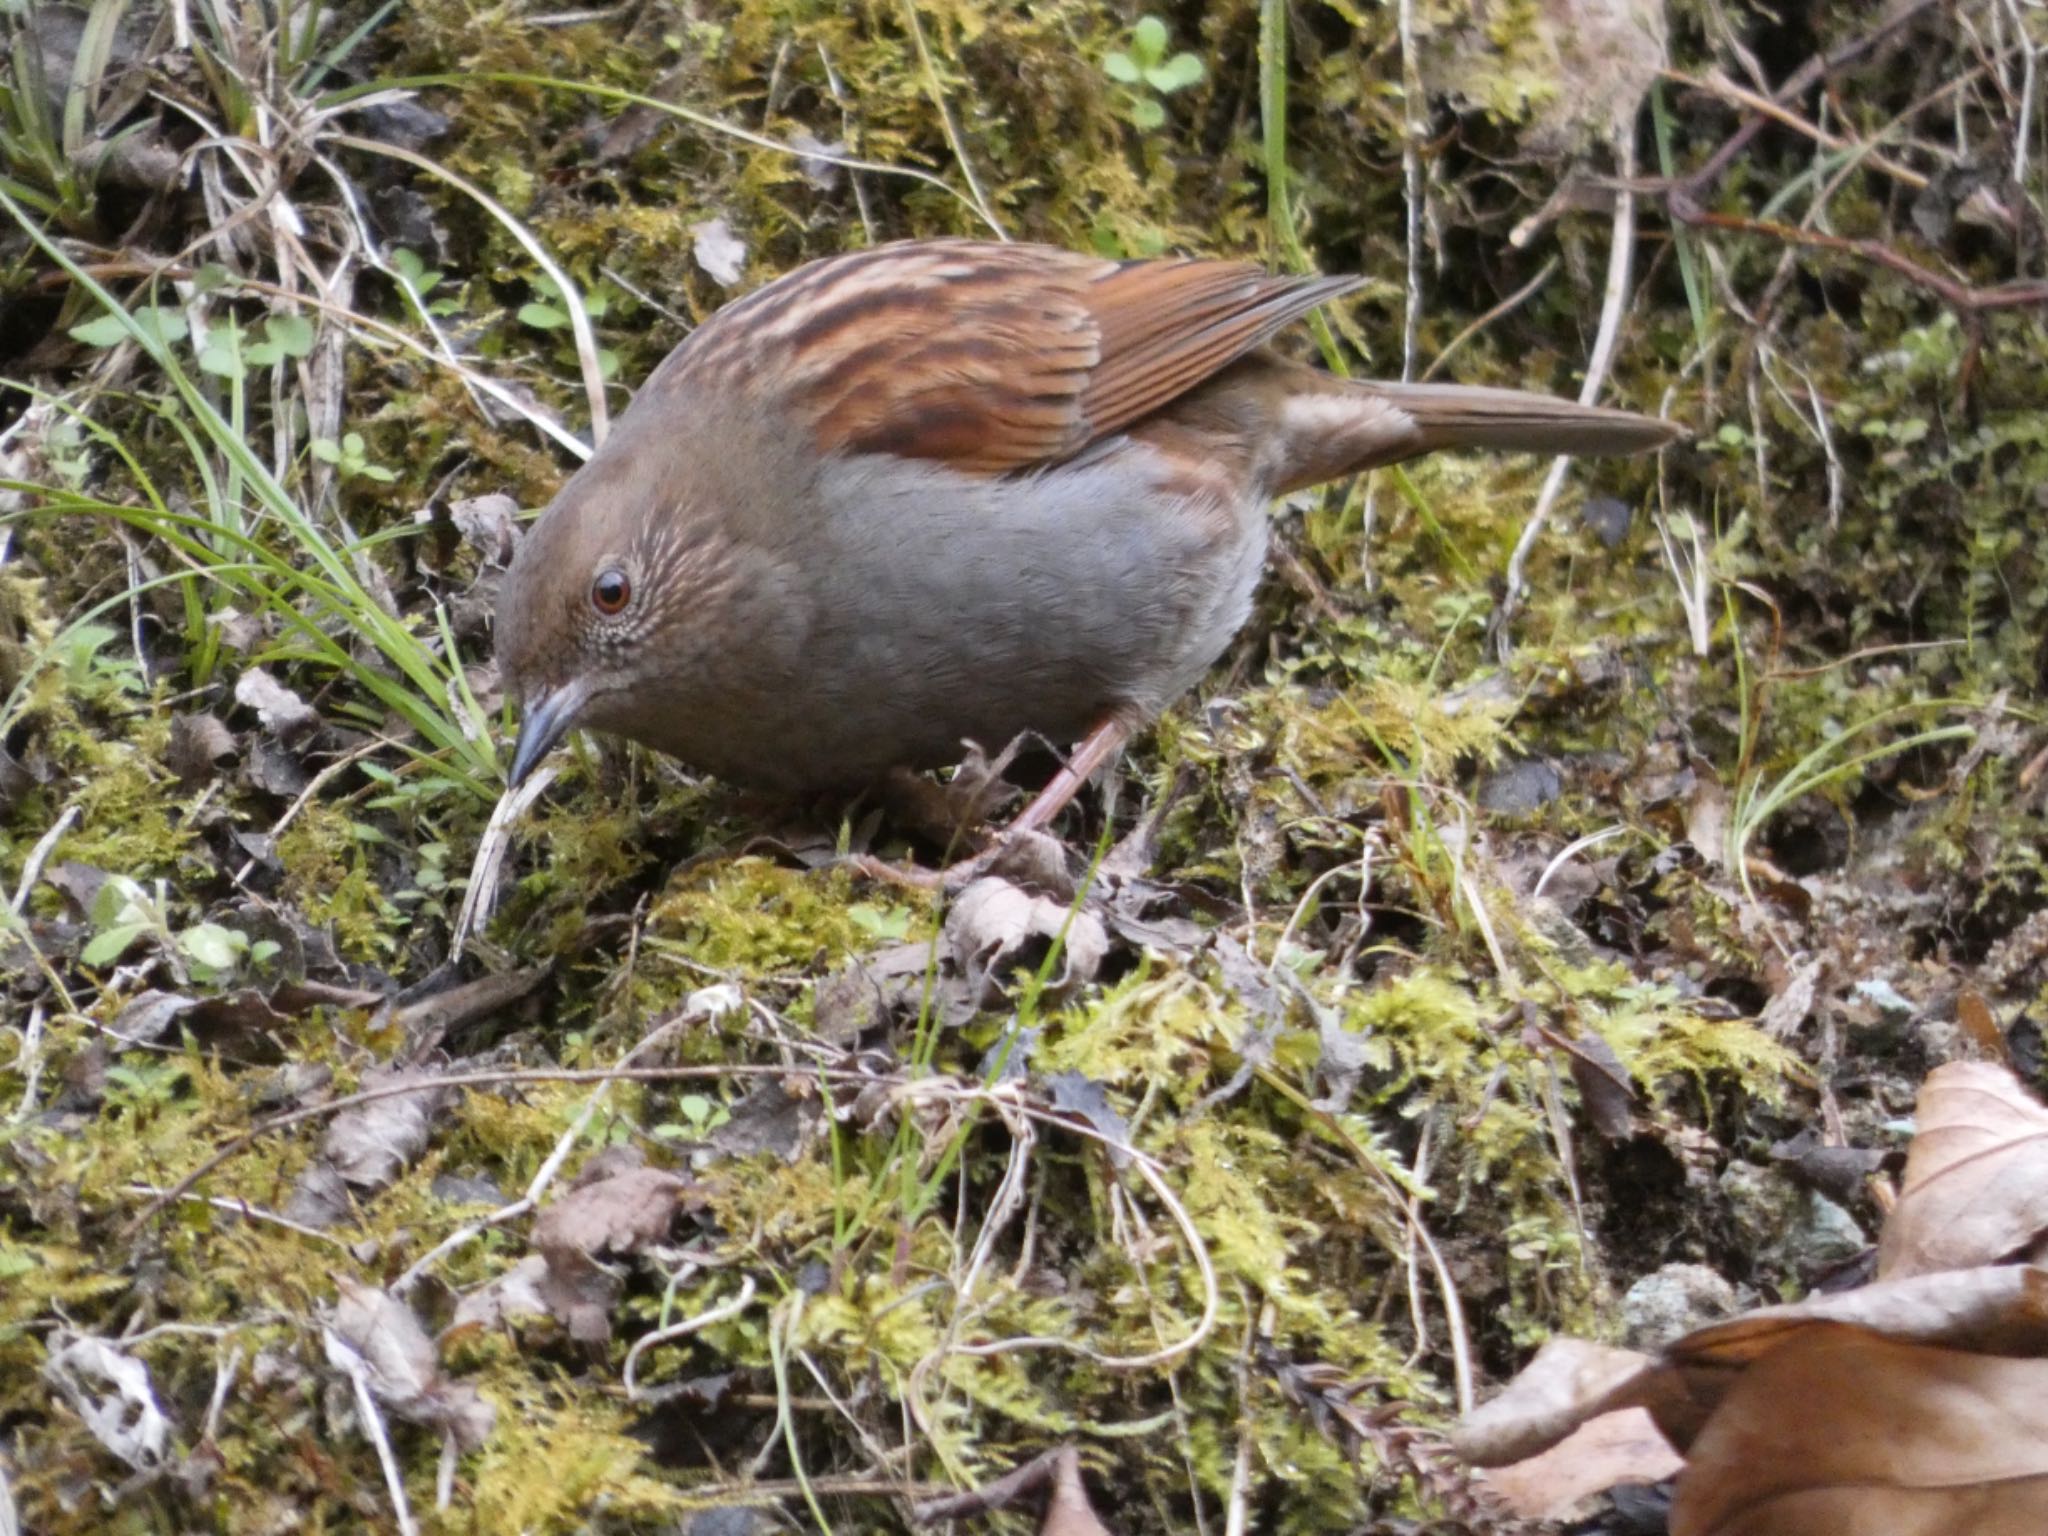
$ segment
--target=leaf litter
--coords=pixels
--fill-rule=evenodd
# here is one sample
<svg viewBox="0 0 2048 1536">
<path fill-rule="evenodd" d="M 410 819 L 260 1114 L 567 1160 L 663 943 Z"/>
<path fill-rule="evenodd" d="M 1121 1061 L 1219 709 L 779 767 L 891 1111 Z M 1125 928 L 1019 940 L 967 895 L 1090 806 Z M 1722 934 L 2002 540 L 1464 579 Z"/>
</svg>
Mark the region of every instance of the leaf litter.
<svg viewBox="0 0 2048 1536">
<path fill-rule="evenodd" d="M 1556 1334 L 1612 1332 L 1616 1296 L 1689 1265 L 1750 1302 L 1865 1285 L 1698 1330 L 1631 1367 L 1682 1446 L 1650 1457 L 1639 1416 L 1602 1430 L 1604 1465 L 1678 1480 L 1682 1518 L 1712 1530 L 1753 1490 L 1797 1529 L 1811 1471 L 1749 1437 L 1834 1455 L 1872 1405 L 1919 1431 L 1900 1467 L 1954 1484 L 1879 1509 L 2031 1520 L 2032 1454 L 1967 1407 L 2033 1391 L 2031 1099 L 2011 1084 L 1929 1076 L 1902 1191 L 1891 1187 L 1917 1082 L 1959 1055 L 2039 1070 L 2041 751 L 2032 712 L 2046 589 L 2027 578 L 2039 461 L 2039 310 L 2023 300 L 2041 157 L 2015 150 L 2028 80 L 2000 7 L 1665 26 L 1641 7 L 1546 5 L 1472 29 L 1388 7 L 1283 24 L 1289 75 L 1259 80 L 1252 13 L 1208 18 L 1142 127 L 1101 86 L 1132 17 L 1068 5 L 921 10 L 922 37 L 856 14 L 498 19 L 433 4 L 382 17 L 320 63 L 228 76 L 271 44 L 240 29 L 213 55 L 123 17 L 84 108 L 101 181 L 56 174 L 78 45 L 29 8 L 58 155 L 0 127 L 0 312 L 0 854 L 10 917 L 0 938 L 0 1409 L 11 1429 L 4 1486 L 38 1530 L 96 1530 L 159 1499 L 187 1526 L 459 1520 L 487 1530 L 674 1529 L 704 1504 L 865 1529 L 1035 1467 L 1083 1530 L 1519 1528 L 1444 1449 L 1461 1401 Z M 1573 389 L 1602 300 L 1595 253 L 1617 227 L 1601 146 L 1625 142 L 1645 92 L 1669 182 L 1637 196 L 1643 253 L 1607 388 L 1696 430 L 1662 465 L 1577 466 L 1562 495 L 1599 512 L 1533 542 L 1521 617 L 1487 634 L 1534 489 L 1527 464 L 1419 462 L 1404 479 L 1281 508 L 1277 579 L 1213 683 L 1132 755 L 1127 779 L 961 901 L 863 871 L 930 861 L 1030 763 L 971 762 L 929 809 L 807 820 L 597 743 L 562 754 L 495 828 L 493 878 L 465 884 L 502 755 L 488 618 L 519 522 L 574 462 L 589 378 L 642 381 L 665 348 L 755 278 L 893 235 L 1005 228 L 1116 256 L 1213 249 L 1383 276 L 1327 320 L 1356 367 L 1387 368 L 1389 335 L 1472 381 Z M 245 435 L 250 457 L 222 453 L 143 344 L 29 228 L 122 252 L 92 269 Z M 581 290 L 601 355 L 581 356 L 527 244 L 395 148 L 471 176 Z M 240 559 L 315 567 L 287 533 L 297 509 L 325 530 L 362 606 L 237 575 Z M 458 58 L 475 79 L 301 110 L 334 84 L 432 73 Z M 1231 127 L 1278 82 L 1296 95 L 1273 147 Z M 746 133 L 588 94 L 602 80 Z M 1886 1469 L 1846 1461 L 1842 1484 L 1886 1490 Z M 294 122 L 290 154 L 238 129 Z M 1413 171 L 1361 184 L 1360 154 Z"/>
</svg>

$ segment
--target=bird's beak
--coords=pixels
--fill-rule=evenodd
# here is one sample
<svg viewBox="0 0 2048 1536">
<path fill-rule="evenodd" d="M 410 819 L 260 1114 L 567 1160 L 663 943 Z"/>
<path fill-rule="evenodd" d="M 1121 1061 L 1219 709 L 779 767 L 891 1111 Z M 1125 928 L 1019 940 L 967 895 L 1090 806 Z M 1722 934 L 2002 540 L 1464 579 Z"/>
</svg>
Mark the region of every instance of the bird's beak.
<svg viewBox="0 0 2048 1536">
<path fill-rule="evenodd" d="M 587 699 L 587 689 L 579 682 L 573 681 L 560 687 L 533 690 L 523 703 L 521 724 L 508 777 L 508 788 L 516 789 L 547 754 L 573 726 Z"/>
</svg>

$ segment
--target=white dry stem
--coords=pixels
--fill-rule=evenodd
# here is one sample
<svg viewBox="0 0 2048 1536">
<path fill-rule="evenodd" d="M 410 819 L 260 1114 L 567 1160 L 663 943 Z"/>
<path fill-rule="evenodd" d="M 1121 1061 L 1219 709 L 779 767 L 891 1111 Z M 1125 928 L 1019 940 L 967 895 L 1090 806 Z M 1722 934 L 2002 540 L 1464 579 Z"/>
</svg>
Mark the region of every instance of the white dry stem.
<svg viewBox="0 0 2048 1536">
<path fill-rule="evenodd" d="M 386 1483 L 401 1536 L 417 1536 L 418 1529 L 405 1494 L 404 1483 L 383 1418 L 374 1399 L 367 1360 L 330 1328 L 323 1328 L 322 1337 L 329 1363 L 348 1377 L 353 1387 L 359 1416 L 376 1452 Z"/>
<path fill-rule="evenodd" d="M 339 145 L 401 161 L 438 178 L 468 196 L 504 228 L 556 287 L 557 294 L 568 316 L 590 413 L 590 429 L 593 445 L 601 447 L 609 431 L 609 413 L 594 331 L 577 285 L 511 211 L 476 184 L 430 158 L 395 145 L 347 134 L 334 134 L 331 141 Z"/>
<path fill-rule="evenodd" d="M 451 938 L 450 961 L 459 960 L 470 937 L 489 916 L 496 906 L 503 862 L 509 848 L 512 824 L 534 803 L 560 773 L 559 767 L 543 764 L 520 787 L 501 796 L 481 836 L 464 897 Z"/>
<path fill-rule="evenodd" d="M 1616 146 L 1618 165 L 1615 207 L 1603 304 L 1598 330 L 1579 397 L 1581 405 L 1597 405 L 1617 348 L 1628 299 L 1635 237 L 1635 198 L 1636 154 L 1631 134 L 1619 135 Z M 1562 454 L 1554 459 L 1512 554 L 1506 572 L 1506 588 L 1497 625 L 1498 643 L 1504 653 L 1509 647 L 1512 622 L 1519 610 L 1526 583 L 1526 566 L 1557 499 L 1572 459 Z"/>
<path fill-rule="evenodd" d="M 1667 567 L 1672 575 L 1679 600 L 1686 617 L 1693 653 L 1702 658 L 1708 656 L 1713 615 L 1711 603 L 1710 562 L 1696 519 L 1689 519 L 1690 551 L 1680 543 L 1669 518 L 1660 510 L 1654 517 Z"/>
<path fill-rule="evenodd" d="M 642 1402 L 647 1396 L 637 1385 L 636 1374 L 638 1361 L 645 1352 L 738 1316 L 752 1304 L 756 1291 L 754 1277 L 742 1275 L 740 1292 L 728 1301 L 686 1320 L 657 1329 L 639 1337 L 629 1350 L 622 1368 L 622 1379 L 628 1402 Z"/>
<path fill-rule="evenodd" d="M 1579 854 L 1629 830 L 1625 824 L 1616 824 L 1596 832 L 1587 834 L 1570 842 L 1550 860 L 1533 888 L 1532 900 L 1542 896 L 1550 880 Z"/>
</svg>

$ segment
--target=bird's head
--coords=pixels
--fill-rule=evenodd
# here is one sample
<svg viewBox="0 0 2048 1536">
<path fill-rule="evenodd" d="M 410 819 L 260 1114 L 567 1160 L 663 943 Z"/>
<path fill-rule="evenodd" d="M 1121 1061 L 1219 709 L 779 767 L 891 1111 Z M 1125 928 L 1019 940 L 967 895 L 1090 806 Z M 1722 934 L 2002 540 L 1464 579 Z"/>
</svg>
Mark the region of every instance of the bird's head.
<svg viewBox="0 0 2048 1536">
<path fill-rule="evenodd" d="M 508 780 L 515 788 L 570 729 L 583 726 L 646 739 L 645 717 L 664 691 L 663 680 L 686 666 L 723 589 L 724 549 L 705 519 L 676 504 L 665 453 L 626 452 L 616 438 L 574 476 L 527 534 L 502 584 L 495 613 L 496 645 L 502 677 L 521 703 L 521 723 Z"/>
</svg>

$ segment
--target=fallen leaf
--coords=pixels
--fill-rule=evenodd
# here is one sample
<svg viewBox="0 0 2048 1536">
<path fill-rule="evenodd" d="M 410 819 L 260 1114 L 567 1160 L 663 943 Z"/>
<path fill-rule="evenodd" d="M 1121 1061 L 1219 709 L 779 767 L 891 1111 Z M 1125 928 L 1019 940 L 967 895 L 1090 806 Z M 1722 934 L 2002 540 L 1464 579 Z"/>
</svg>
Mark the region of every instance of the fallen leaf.
<svg viewBox="0 0 2048 1536">
<path fill-rule="evenodd" d="M 943 928 L 977 1007 L 990 1008 L 1000 1006 L 1018 971 L 1037 973 L 1057 943 L 1061 954 L 1045 985 L 1049 996 L 1063 999 L 1095 976 L 1108 951 L 1108 935 L 1099 915 L 1036 895 L 1000 877 L 985 876 L 968 885 L 948 911 Z"/>
<path fill-rule="evenodd" d="M 1468 1414 L 1452 1429 L 1450 1446 L 1466 1462 L 1483 1468 L 1512 1465 L 1555 1447 L 1602 1410 L 1598 1406 L 1657 1365 L 1653 1357 L 1634 1351 L 1571 1338 L 1552 1338 L 1502 1392 Z"/>
<path fill-rule="evenodd" d="M 1054 1479 L 1044 1518 L 1039 1528 L 1039 1536 L 1113 1536 L 1093 1509 L 1081 1477 L 1078 1452 L 1071 1445 L 1061 1451 L 1054 1465 Z"/>
<path fill-rule="evenodd" d="M 1595 1496 L 1621 1483 L 1655 1483 L 1674 1476 L 1687 1463 L 1660 1434 L 1647 1410 L 1637 1407 L 1604 1414 L 1586 1422 L 1549 1450 L 1484 1475 L 1483 1483 L 1512 1513 L 1529 1520 L 1561 1521 L 1583 1518 L 1592 1512 L 1584 1507 Z"/>
<path fill-rule="evenodd" d="M 174 715 L 165 754 L 165 763 L 184 785 L 194 786 L 207 782 L 233 763 L 238 753 L 234 735 L 223 722 L 211 714 L 198 713 Z"/>
<path fill-rule="evenodd" d="M 531 1240 L 534 1247 L 550 1254 L 564 1249 L 591 1256 L 635 1254 L 666 1237 L 678 1206 L 693 1188 L 691 1181 L 664 1170 L 642 1167 L 626 1169 L 572 1189 L 546 1207 L 535 1220 Z"/>
<path fill-rule="evenodd" d="M 390 1094 L 338 1113 L 323 1138 L 322 1155 L 350 1186 L 373 1191 L 386 1187 L 426 1149 L 436 1117 L 454 1100 L 453 1090 L 437 1087 L 432 1073 L 411 1069 L 378 1069 L 363 1075 L 362 1091 L 410 1083 L 419 1084 L 422 1091 Z"/>
<path fill-rule="evenodd" d="M 1989 1062 L 1955 1062 L 1936 1069 L 1923 1083 L 1916 1104 L 1916 1132 L 1909 1149 L 1899 1202 L 1887 1221 L 1879 1246 L 1879 1276 L 1892 1278 L 1988 1264 L 2027 1249 L 2048 1227 L 2048 1114 L 2007 1067 Z"/>
<path fill-rule="evenodd" d="M 317 724 L 317 716 L 301 697 L 261 667 L 251 667 L 237 679 L 234 696 L 238 703 L 254 711 L 263 726 L 281 739 L 289 741 Z"/>
<path fill-rule="evenodd" d="M 2048 1360 L 2006 1358 L 1908 1343 L 1837 1323 L 1805 1327 L 1757 1359 L 1734 1381 L 1688 1452 L 1671 1509 L 1670 1536 L 1953 1536 L 2037 1536 L 2048 1527 Z"/>
<path fill-rule="evenodd" d="M 744 275 L 748 247 L 733 232 L 725 217 L 718 217 L 691 226 L 693 256 L 699 266 L 722 286 L 730 287 L 740 282 Z"/>
<path fill-rule="evenodd" d="M 344 1276 L 338 1280 L 339 1295 L 323 1337 L 329 1363 L 352 1375 L 361 1369 L 375 1398 L 398 1417 L 449 1432 L 464 1449 L 475 1450 L 486 1441 L 495 1422 L 495 1410 L 468 1385 L 445 1376 L 434 1344 L 409 1308 L 383 1290 L 358 1284 Z"/>
<path fill-rule="evenodd" d="M 1768 1002 L 1756 1020 L 1758 1029 L 1776 1039 L 1787 1039 L 1811 1013 L 1822 965 L 1819 959 L 1808 959 L 1795 965 L 1781 987 Z"/>
<path fill-rule="evenodd" d="M 156 1402 L 148 1368 L 106 1339 L 60 1331 L 51 1338 L 43 1369 L 44 1377 L 66 1398 L 102 1447 L 137 1471 L 148 1471 L 162 1465 L 169 1442 L 170 1424 Z"/>
</svg>

